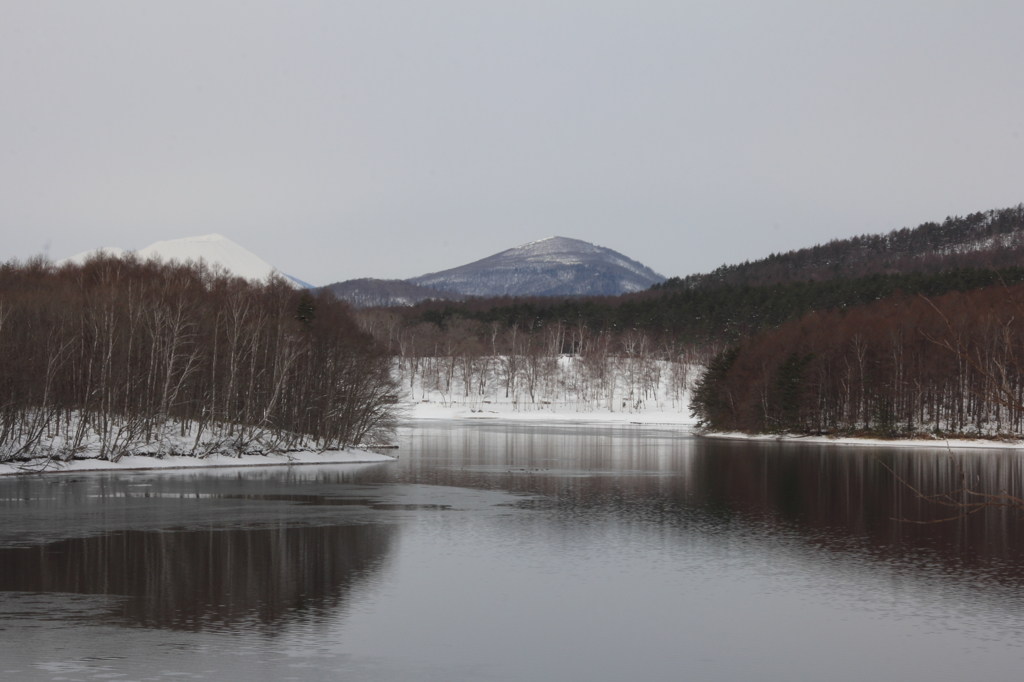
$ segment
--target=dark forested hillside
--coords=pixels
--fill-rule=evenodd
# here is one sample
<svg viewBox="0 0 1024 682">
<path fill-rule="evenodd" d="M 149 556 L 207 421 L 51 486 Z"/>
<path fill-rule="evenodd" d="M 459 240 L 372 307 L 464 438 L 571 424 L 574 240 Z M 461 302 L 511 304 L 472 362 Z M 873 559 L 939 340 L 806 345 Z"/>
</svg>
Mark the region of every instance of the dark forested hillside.
<svg viewBox="0 0 1024 682">
<path fill-rule="evenodd" d="M 356 308 L 403 306 L 413 305 L 422 301 L 431 299 L 444 300 L 463 300 L 466 296 L 451 292 L 437 290 L 413 284 L 403 280 L 386 280 L 370 278 L 362 278 L 335 283 L 322 287 Z"/>
<path fill-rule="evenodd" d="M 869 275 L 917 272 L 932 273 L 950 269 L 1024 267 L 1024 204 L 1011 208 L 974 213 L 964 217 L 948 217 L 941 223 L 928 222 L 914 228 L 905 228 L 885 234 L 860 236 L 770 256 L 760 260 L 733 265 L 724 265 L 710 273 L 671 278 L 652 288 L 664 290 L 707 288 L 721 285 L 760 286 L 796 282 L 821 281 L 839 278 L 857 278 Z"/>
<path fill-rule="evenodd" d="M 799 282 L 766 286 L 740 286 L 727 284 L 708 288 L 653 292 L 623 297 L 585 298 L 477 299 L 462 303 L 442 302 L 424 303 L 408 311 L 411 319 L 432 322 L 442 328 L 454 319 L 467 319 L 506 326 L 517 324 L 524 329 L 541 327 L 554 322 L 571 325 L 583 324 L 593 331 L 643 330 L 690 343 L 731 342 L 815 310 L 840 309 L 869 303 L 898 294 L 902 296 L 921 294 L 929 296 L 1024 281 L 1024 268 L 1015 267 L 1002 270 L 961 269 L 937 273 L 879 274 L 853 279 L 837 279 L 820 282 Z"/>
</svg>

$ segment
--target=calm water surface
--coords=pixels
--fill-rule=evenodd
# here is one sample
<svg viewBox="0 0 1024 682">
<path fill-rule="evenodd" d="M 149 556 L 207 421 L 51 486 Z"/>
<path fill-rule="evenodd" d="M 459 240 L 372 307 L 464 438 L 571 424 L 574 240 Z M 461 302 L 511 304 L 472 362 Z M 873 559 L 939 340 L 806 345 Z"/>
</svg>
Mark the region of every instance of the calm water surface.
<svg viewBox="0 0 1024 682">
<path fill-rule="evenodd" d="M 957 488 L 959 467 L 979 489 L 1021 491 L 1022 455 L 1002 450 L 967 454 L 691 439 L 667 428 L 431 423 L 403 428 L 397 464 L 47 476 L 0 480 L 0 680 L 711 680 L 1022 679 L 1024 664 L 1024 512 L 990 510 L 966 520 L 921 525 L 950 511 L 920 503 L 878 463 L 884 461 L 926 492 Z"/>
</svg>

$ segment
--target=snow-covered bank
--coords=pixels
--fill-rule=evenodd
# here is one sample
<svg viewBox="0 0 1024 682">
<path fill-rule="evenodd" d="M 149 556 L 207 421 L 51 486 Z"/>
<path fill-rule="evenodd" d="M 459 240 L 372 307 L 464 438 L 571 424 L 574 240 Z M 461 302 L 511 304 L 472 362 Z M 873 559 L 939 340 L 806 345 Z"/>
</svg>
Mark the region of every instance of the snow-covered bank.
<svg viewBox="0 0 1024 682">
<path fill-rule="evenodd" d="M 237 467 L 304 465 L 311 464 L 347 464 L 393 462 L 396 457 L 358 449 L 347 450 L 322 452 L 304 451 L 280 454 L 229 456 L 223 455 L 213 455 L 203 458 L 178 455 L 159 457 L 142 455 L 126 456 L 115 462 L 94 458 L 78 459 L 67 462 L 41 459 L 28 462 L 0 462 L 0 476 L 47 473 L 173 469 L 195 469 Z"/>
<path fill-rule="evenodd" d="M 133 416 L 92 414 L 83 419 L 80 411 L 64 412 L 38 410 L 28 413 L 27 426 L 18 431 L 10 428 L 5 441 L 0 441 L 0 464 L 22 461 L 29 457 L 34 462 L 105 462 L 129 459 L 137 462 L 186 460 L 214 462 L 222 459 L 235 462 L 254 457 L 265 463 L 281 458 L 283 463 L 310 455 L 320 458 L 335 453 L 345 461 L 348 453 L 361 453 L 367 450 L 387 449 L 389 441 L 382 439 L 348 446 L 326 445 L 311 438 L 281 430 L 218 422 L 202 424 L 194 420 L 155 420 L 147 435 L 144 418 Z"/>
<path fill-rule="evenodd" d="M 688 432 L 695 425 L 695 419 L 690 416 L 688 410 L 682 411 L 671 408 L 663 409 L 653 408 L 619 411 L 574 409 L 572 405 L 540 405 L 520 406 L 505 402 L 494 402 L 471 405 L 463 403 L 446 403 L 427 401 L 416 403 L 410 407 L 406 419 L 413 420 L 493 420 L 523 422 L 585 422 L 589 423 L 671 425 L 684 426 Z"/>
<path fill-rule="evenodd" d="M 679 427 L 681 433 L 709 439 L 743 440 L 763 442 L 808 443 L 845 446 L 902 448 L 1005 449 L 1024 451 L 1024 442 L 987 439 L 895 439 L 819 436 L 702 432 L 696 431 L 696 418 L 692 417 L 685 402 L 668 405 L 659 405 L 615 412 L 607 409 L 583 409 L 570 404 L 552 405 L 521 405 L 499 400 L 484 403 L 446 402 L 428 399 L 410 405 L 406 420 L 470 420 L 526 423 L 555 422 L 564 423 L 571 422 L 608 424 L 659 425 Z"/>
<path fill-rule="evenodd" d="M 1017 449 L 1024 450 L 1024 442 L 981 439 L 888 439 L 853 437 L 809 436 L 794 435 L 750 434 L 739 432 L 705 432 L 698 434 L 703 438 L 757 441 L 765 442 L 806 443 L 850 446 L 885 447 L 939 448 L 970 449 Z"/>
</svg>

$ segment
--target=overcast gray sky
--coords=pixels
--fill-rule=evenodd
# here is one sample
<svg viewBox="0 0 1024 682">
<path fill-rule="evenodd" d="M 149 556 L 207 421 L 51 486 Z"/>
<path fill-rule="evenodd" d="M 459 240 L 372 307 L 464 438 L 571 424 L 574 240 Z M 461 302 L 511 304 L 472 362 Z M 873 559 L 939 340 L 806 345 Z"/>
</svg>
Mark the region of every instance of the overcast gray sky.
<svg viewBox="0 0 1024 682">
<path fill-rule="evenodd" d="M 528 241 L 558 234 L 612 247 L 670 277 L 855 234 L 876 232 L 1024 202 L 1024 3 L 857 2 L 494 2 L 113 2 L 56 3 L 3 1 L 0 11 L 0 259 L 48 252 L 55 260 L 101 245 L 141 248 L 156 240 L 220 232 L 294 276 L 319 284 L 357 277 L 403 278 L 452 267 Z"/>
</svg>

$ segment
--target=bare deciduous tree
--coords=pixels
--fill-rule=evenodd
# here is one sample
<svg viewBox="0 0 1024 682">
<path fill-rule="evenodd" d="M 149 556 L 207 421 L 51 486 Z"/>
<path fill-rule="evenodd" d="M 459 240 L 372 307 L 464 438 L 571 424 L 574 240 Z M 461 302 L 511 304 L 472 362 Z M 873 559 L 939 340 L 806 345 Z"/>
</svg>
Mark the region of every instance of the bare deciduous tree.
<svg viewBox="0 0 1024 682">
<path fill-rule="evenodd" d="M 0 460 L 44 456 L 67 460 L 89 446 L 101 457 L 114 460 L 129 452 L 190 452 L 287 450 L 294 447 L 339 448 L 385 437 L 394 422 L 397 394 L 388 353 L 357 327 L 345 304 L 322 292 L 316 298 L 296 291 L 280 278 L 255 285 L 198 264 L 172 264 L 128 258 L 95 257 L 82 265 L 57 268 L 42 260 L 0 265 Z"/>
</svg>

